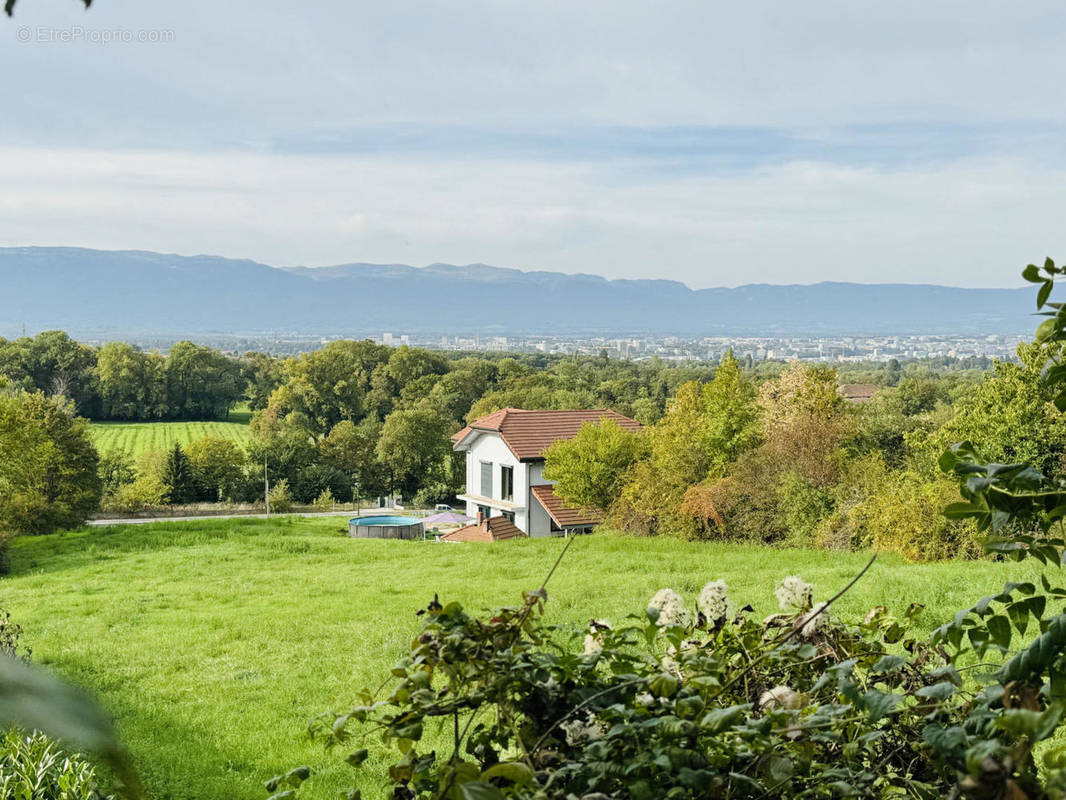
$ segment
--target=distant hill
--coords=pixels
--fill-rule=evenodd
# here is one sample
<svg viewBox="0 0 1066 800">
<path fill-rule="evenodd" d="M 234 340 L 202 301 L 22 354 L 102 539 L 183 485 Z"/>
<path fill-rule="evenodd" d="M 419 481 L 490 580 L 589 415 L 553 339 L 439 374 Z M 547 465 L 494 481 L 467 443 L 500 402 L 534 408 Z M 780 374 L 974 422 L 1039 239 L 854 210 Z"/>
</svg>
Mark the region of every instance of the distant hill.
<svg viewBox="0 0 1066 800">
<path fill-rule="evenodd" d="M 28 247 L 0 249 L 0 332 L 62 328 L 74 333 L 105 332 L 177 334 L 286 332 L 311 334 L 428 333 L 567 333 L 717 335 L 838 335 L 931 333 L 986 334 L 1028 333 L 1034 328 L 1032 292 L 1028 289 L 967 289 L 932 285 L 825 283 L 806 285 L 752 285 L 700 290 L 669 280 L 609 280 L 592 275 L 506 269 L 480 264 L 461 266 L 435 264 L 425 267 L 357 263 L 317 268 L 277 268 L 252 261 L 206 256 L 187 257 L 150 252 Z"/>
</svg>

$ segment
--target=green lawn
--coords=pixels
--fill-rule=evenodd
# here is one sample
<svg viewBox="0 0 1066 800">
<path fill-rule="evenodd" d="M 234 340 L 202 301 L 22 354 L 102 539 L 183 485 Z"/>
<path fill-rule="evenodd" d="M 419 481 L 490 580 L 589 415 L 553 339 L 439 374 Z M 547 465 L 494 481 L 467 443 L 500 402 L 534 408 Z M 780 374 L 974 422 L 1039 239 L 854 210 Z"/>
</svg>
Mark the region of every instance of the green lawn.
<svg viewBox="0 0 1066 800">
<path fill-rule="evenodd" d="M 124 450 L 134 458 L 144 452 L 170 449 L 176 442 L 185 445 L 201 437 L 210 436 L 229 440 L 242 447 L 252 438 L 247 422 L 249 413 L 245 410 L 232 412 L 228 421 L 155 422 L 139 423 L 97 422 L 91 424 L 90 429 L 94 443 L 100 452 Z"/>
<path fill-rule="evenodd" d="M 263 779 L 304 762 L 315 770 L 303 797 L 335 798 L 353 774 L 341 761 L 347 750 L 328 754 L 303 736 L 305 722 L 318 712 L 346 707 L 358 688 L 379 686 L 392 662 L 403 654 L 418 623 L 414 613 L 436 594 L 477 607 L 517 602 L 520 590 L 537 587 L 563 544 L 558 540 L 516 541 L 486 546 L 347 539 L 342 519 L 284 519 L 208 521 L 99 528 L 14 541 L 12 575 L 0 580 L 0 602 L 23 627 L 35 661 L 95 691 L 116 719 L 153 798 L 264 799 Z M 671 585 L 691 600 L 707 580 L 724 577 L 735 600 L 752 603 L 760 615 L 772 611 L 774 583 L 785 575 L 799 574 L 816 585 L 816 600 L 840 589 L 865 562 L 867 555 L 598 536 L 578 538 L 549 585 L 549 615 L 581 626 L 591 615 L 617 620 L 641 609 L 654 590 Z M 909 565 L 883 555 L 860 583 L 839 602 L 836 613 L 857 619 L 879 602 L 901 611 L 913 600 L 928 606 L 919 623 L 928 629 L 1009 579 L 1033 575 L 1028 566 L 981 561 Z"/>
</svg>

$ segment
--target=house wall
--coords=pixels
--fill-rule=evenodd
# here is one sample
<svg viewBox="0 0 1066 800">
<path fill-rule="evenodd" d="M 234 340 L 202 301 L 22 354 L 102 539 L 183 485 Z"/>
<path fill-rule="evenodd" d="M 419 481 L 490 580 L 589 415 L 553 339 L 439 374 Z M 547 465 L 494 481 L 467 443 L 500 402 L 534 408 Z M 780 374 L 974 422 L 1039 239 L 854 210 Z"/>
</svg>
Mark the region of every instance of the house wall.
<svg viewBox="0 0 1066 800">
<path fill-rule="evenodd" d="M 472 495 L 482 495 L 481 484 L 481 462 L 492 462 L 492 499 L 502 500 L 502 467 L 509 466 L 514 470 L 513 503 L 526 507 L 515 511 L 515 525 L 528 534 L 528 488 L 527 465 L 519 461 L 497 434 L 487 432 L 480 434 L 475 438 L 466 454 L 466 493 Z M 467 516 L 477 516 L 477 504 L 467 501 L 466 510 Z M 493 509 L 494 516 L 502 512 L 497 509 Z"/>
<path fill-rule="evenodd" d="M 551 536 L 551 518 L 529 490 L 531 486 L 555 483 L 544 479 L 542 462 L 527 463 L 520 462 L 509 449 L 498 434 L 483 431 L 474 439 L 466 453 L 466 493 L 470 495 L 481 495 L 481 462 L 493 463 L 493 476 L 492 499 L 502 499 L 502 466 L 511 466 L 514 471 L 514 485 L 513 502 L 525 507 L 515 512 L 515 525 L 530 536 Z M 467 500 L 465 512 L 469 516 L 476 517 L 478 509 L 476 503 Z M 502 512 L 494 508 L 492 515 L 497 515 Z"/>
</svg>

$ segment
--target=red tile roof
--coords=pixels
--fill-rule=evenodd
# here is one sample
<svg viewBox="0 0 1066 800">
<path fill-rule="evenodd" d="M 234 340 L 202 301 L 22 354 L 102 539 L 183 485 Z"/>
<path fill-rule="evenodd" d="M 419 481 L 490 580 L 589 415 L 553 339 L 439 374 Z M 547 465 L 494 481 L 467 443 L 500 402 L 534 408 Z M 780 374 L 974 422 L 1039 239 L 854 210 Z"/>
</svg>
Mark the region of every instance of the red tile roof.
<svg viewBox="0 0 1066 800">
<path fill-rule="evenodd" d="M 838 387 L 838 393 L 843 396 L 846 400 L 853 402 L 868 402 L 882 388 L 875 384 L 867 383 L 861 383 L 859 384 L 844 384 Z"/>
<path fill-rule="evenodd" d="M 441 536 L 441 541 L 454 542 L 490 542 L 525 537 L 524 533 L 505 517 L 499 516 L 490 518 L 478 524 L 469 525 Z"/>
<path fill-rule="evenodd" d="M 530 410 L 506 408 L 475 420 L 451 438 L 457 447 L 474 431 L 489 431 L 498 432 L 505 443 L 518 459 L 528 461 L 541 459 L 544 450 L 557 440 L 574 438 L 585 422 L 597 423 L 605 419 L 611 419 L 624 429 L 635 432 L 641 429 L 641 425 L 634 420 L 609 409 L 580 410 Z"/>
<path fill-rule="evenodd" d="M 601 514 L 593 509 L 572 507 L 566 504 L 555 494 L 553 486 L 549 485 L 540 485 L 529 487 L 532 493 L 559 527 L 564 528 L 599 524 L 602 518 Z"/>
</svg>

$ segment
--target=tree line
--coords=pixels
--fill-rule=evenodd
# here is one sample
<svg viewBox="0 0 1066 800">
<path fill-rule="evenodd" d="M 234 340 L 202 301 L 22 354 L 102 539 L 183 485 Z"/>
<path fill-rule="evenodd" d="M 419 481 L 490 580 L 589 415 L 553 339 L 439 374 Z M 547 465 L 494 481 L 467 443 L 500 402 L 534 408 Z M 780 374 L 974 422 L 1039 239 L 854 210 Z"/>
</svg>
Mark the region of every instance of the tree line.
<svg viewBox="0 0 1066 800">
<path fill-rule="evenodd" d="M 627 454 L 611 453 L 607 473 L 572 478 L 595 488 L 595 496 L 574 495 L 575 502 L 605 508 L 614 527 L 645 534 L 727 537 L 844 546 L 867 541 L 865 532 L 846 534 L 871 507 L 854 508 L 853 499 L 887 469 L 907 465 L 913 491 L 925 491 L 933 443 L 922 444 L 982 382 L 982 372 L 963 362 L 936 371 L 927 364 L 848 364 L 840 370 L 761 361 L 748 369 L 730 354 L 719 363 L 635 362 L 599 355 L 463 354 L 342 339 L 294 357 L 275 358 L 261 352 L 235 356 L 189 342 L 177 342 L 165 356 L 115 341 L 94 349 L 56 331 L 0 343 L 0 375 L 8 401 L 53 406 L 57 413 L 100 419 L 216 419 L 242 400 L 254 410 L 248 447 L 210 437 L 164 453 L 147 453 L 136 461 L 117 451 L 96 455 L 96 478 L 83 484 L 107 509 L 129 511 L 171 503 L 262 500 L 265 476 L 276 490 L 276 508 L 288 502 L 347 502 L 396 492 L 416 503 L 449 502 L 464 486 L 463 462 L 452 453 L 449 436 L 471 420 L 506 406 L 547 409 L 611 408 L 639 420 L 647 429 Z M 870 380 L 886 387 L 874 402 L 860 408 L 847 405 L 835 391 L 838 381 Z M 54 528 L 39 516 L 34 530 Z M 595 446 L 610 452 L 614 444 L 605 440 Z M 577 462 L 599 463 L 579 452 Z M 87 499 L 82 512 L 96 510 Z M 1006 363 L 995 370 L 1021 369 Z"/>
<path fill-rule="evenodd" d="M 548 452 L 545 476 L 558 481 L 556 492 L 572 504 L 602 509 L 610 526 L 636 535 L 662 535 L 844 549 L 867 547 L 895 551 L 912 560 L 976 555 L 981 551 L 972 526 L 940 512 L 957 494 L 956 482 L 941 474 L 937 459 L 952 442 L 969 441 L 990 459 L 1005 463 L 1028 462 L 1046 470 L 1061 468 L 1066 455 L 1066 417 L 1056 408 L 1040 375 L 1051 354 L 1046 344 L 1021 344 L 1016 362 L 997 362 L 977 380 L 959 373 L 940 373 L 927 369 L 902 371 L 895 385 L 884 385 L 869 403 L 849 404 L 838 391 L 839 375 L 830 366 L 793 363 L 776 376 L 759 381 L 730 356 L 723 360 L 711 381 L 681 384 L 660 419 L 635 435 L 609 422 L 586 426 L 574 440 L 556 443 Z"/>
<path fill-rule="evenodd" d="M 110 342 L 98 348 L 75 341 L 63 331 L 46 331 L 35 336 L 10 340 L 0 339 L 0 373 L 12 388 L 64 396 L 70 400 L 78 414 L 95 420 L 136 421 L 222 419 L 244 398 L 250 386 L 262 379 L 261 372 L 273 365 L 273 360 L 253 357 L 239 359 L 188 341 L 176 342 L 165 357 L 157 351 L 146 352 L 123 342 Z"/>
</svg>

